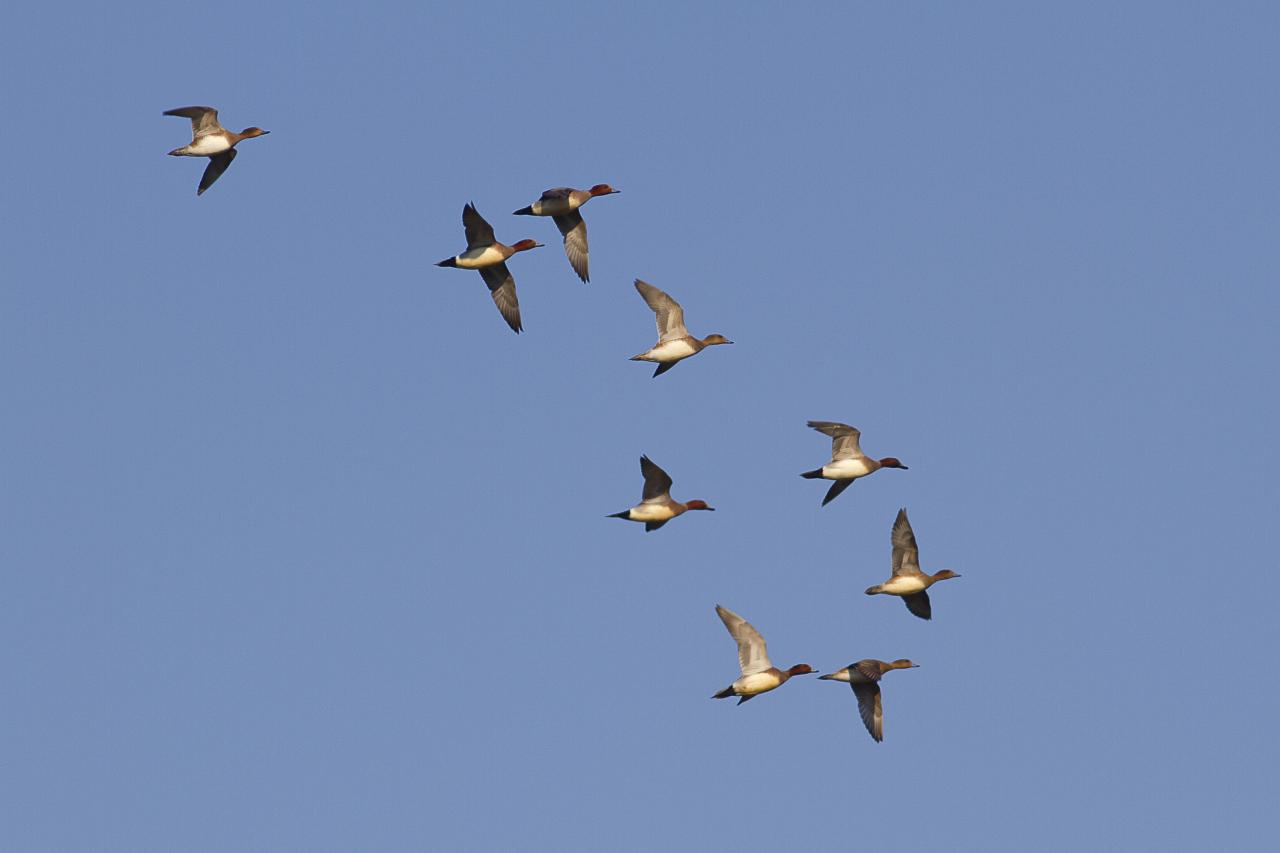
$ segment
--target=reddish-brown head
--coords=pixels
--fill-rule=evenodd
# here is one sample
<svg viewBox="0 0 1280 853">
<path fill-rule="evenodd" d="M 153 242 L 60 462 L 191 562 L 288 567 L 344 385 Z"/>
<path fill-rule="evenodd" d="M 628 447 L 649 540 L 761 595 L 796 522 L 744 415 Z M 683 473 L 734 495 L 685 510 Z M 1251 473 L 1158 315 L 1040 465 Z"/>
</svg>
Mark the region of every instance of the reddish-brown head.
<svg viewBox="0 0 1280 853">
<path fill-rule="evenodd" d="M 609 184 L 596 184 L 588 191 L 592 197 L 617 193 L 620 191 L 613 189 Z"/>
<path fill-rule="evenodd" d="M 894 669 L 914 668 L 919 666 L 908 659 L 899 659 L 894 661 L 890 666 Z"/>
<path fill-rule="evenodd" d="M 734 342 L 719 334 L 711 334 L 704 339 L 703 342 L 706 345 L 732 344 Z"/>
<path fill-rule="evenodd" d="M 960 577 L 959 574 L 949 569 L 941 569 L 932 576 L 934 581 L 936 581 Z"/>
<path fill-rule="evenodd" d="M 887 457 L 879 460 L 880 466 L 886 468 L 897 468 L 907 470 L 909 467 L 901 463 L 900 460 L 894 457 Z"/>
<path fill-rule="evenodd" d="M 685 505 L 687 510 L 701 510 L 714 511 L 714 508 L 710 507 L 705 501 L 698 499 L 688 501 Z"/>
<path fill-rule="evenodd" d="M 243 130 L 239 135 L 241 138 L 252 138 L 268 134 L 270 132 L 257 127 L 250 127 Z"/>
<path fill-rule="evenodd" d="M 809 664 L 795 664 L 787 671 L 789 676 L 808 674 L 815 672 Z"/>
<path fill-rule="evenodd" d="M 543 244 L 538 244 L 534 239 L 523 239 L 511 246 L 513 252 L 519 252 L 543 246 Z"/>
</svg>

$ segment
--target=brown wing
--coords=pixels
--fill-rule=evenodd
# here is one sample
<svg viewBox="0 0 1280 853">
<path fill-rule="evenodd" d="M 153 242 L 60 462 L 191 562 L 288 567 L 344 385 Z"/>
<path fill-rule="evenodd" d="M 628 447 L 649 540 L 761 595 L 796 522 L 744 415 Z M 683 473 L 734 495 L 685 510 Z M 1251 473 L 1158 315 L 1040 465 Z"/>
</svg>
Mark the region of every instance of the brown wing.
<svg viewBox="0 0 1280 853">
<path fill-rule="evenodd" d="M 833 442 L 832 461 L 849 458 L 861 458 L 865 456 L 859 447 L 860 431 L 856 428 L 837 422 L 815 421 L 807 421 L 808 426 L 832 438 Z"/>
<path fill-rule="evenodd" d="M 924 620 L 931 620 L 931 603 L 926 591 L 922 591 L 914 594 L 900 596 L 910 613 Z"/>
<path fill-rule="evenodd" d="M 588 259 L 587 228 L 579 212 L 575 210 L 567 214 L 552 217 L 563 236 L 565 251 L 571 266 L 584 283 L 589 282 Z"/>
<path fill-rule="evenodd" d="M 662 290 L 637 278 L 633 284 L 646 303 L 655 314 L 660 343 L 685 337 L 689 334 L 685 326 L 682 306 Z"/>
<path fill-rule="evenodd" d="M 918 548 L 905 508 L 901 508 L 897 516 L 891 533 L 892 555 L 892 577 L 909 576 L 922 574 L 919 564 Z"/>
<path fill-rule="evenodd" d="M 839 496 L 842 492 L 856 481 L 855 479 L 848 479 L 844 480 L 837 480 L 833 482 L 821 504 L 825 506 Z"/>
<path fill-rule="evenodd" d="M 672 480 L 666 472 L 650 460 L 647 455 L 641 457 L 640 463 L 644 482 L 642 500 L 647 501 L 667 497 L 673 484 Z"/>
<path fill-rule="evenodd" d="M 191 119 L 193 131 L 193 138 L 195 138 L 222 130 L 218 117 L 217 110 L 211 107 L 203 106 L 191 106 L 165 111 L 164 115 L 183 117 Z"/>
<path fill-rule="evenodd" d="M 878 743 L 883 740 L 883 717 L 880 688 L 877 683 L 857 682 L 852 682 L 851 687 L 857 699 L 860 716 L 867 730 Z"/>
<path fill-rule="evenodd" d="M 198 188 L 197 195 L 201 195 L 206 190 L 223 174 L 237 155 L 236 148 L 231 148 L 223 152 L 209 157 L 209 163 L 203 174 Z"/>
<path fill-rule="evenodd" d="M 522 331 L 521 319 L 514 279 L 504 262 L 478 269 L 489 289 L 494 302 L 507 324 L 518 334 Z"/>
<path fill-rule="evenodd" d="M 463 221 L 468 250 L 491 246 L 495 241 L 493 228 L 478 212 L 472 202 L 464 206 Z M 494 285 L 490 284 L 490 289 L 494 290 Z"/>
</svg>

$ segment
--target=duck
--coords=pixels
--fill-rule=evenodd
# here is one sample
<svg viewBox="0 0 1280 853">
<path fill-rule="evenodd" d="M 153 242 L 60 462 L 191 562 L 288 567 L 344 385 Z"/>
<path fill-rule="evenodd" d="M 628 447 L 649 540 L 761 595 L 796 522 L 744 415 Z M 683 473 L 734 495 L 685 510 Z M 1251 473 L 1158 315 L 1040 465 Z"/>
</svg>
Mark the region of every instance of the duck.
<svg viewBox="0 0 1280 853">
<path fill-rule="evenodd" d="M 644 455 L 640 460 L 641 471 L 644 478 L 644 484 L 641 503 L 629 509 L 606 516 L 612 518 L 619 518 L 644 523 L 646 533 L 658 530 L 670 520 L 688 511 L 695 510 L 715 511 L 705 501 L 696 499 L 681 503 L 671 498 L 670 491 L 673 481 L 666 472 Z"/>
<path fill-rule="evenodd" d="M 463 210 L 463 222 L 467 245 L 466 251 L 459 255 L 439 261 L 436 266 L 478 270 L 483 278 L 500 313 L 511 329 L 518 334 L 523 330 L 514 279 L 505 262 L 516 253 L 543 246 L 532 239 L 523 239 L 509 246 L 496 241 L 492 227 L 479 213 L 473 203 L 468 203 Z"/>
<path fill-rule="evenodd" d="M 710 697 L 720 699 L 737 696 L 739 705 L 763 693 L 776 689 L 793 676 L 814 673 L 813 668 L 807 664 L 797 664 L 786 670 L 781 670 L 770 663 L 764 638 L 754 627 L 739 615 L 717 603 L 716 612 L 737 644 L 741 676 L 729 686 Z"/>
<path fill-rule="evenodd" d="M 202 195 L 226 170 L 237 155 L 236 145 L 244 139 L 260 137 L 271 132 L 257 127 L 249 127 L 237 134 L 220 126 L 217 109 L 206 106 L 189 106 L 165 111 L 163 115 L 189 118 L 192 124 L 193 138 L 192 143 L 168 152 L 168 156 L 208 157 L 210 161 L 203 174 L 197 190 L 197 196 Z"/>
<path fill-rule="evenodd" d="M 886 594 L 900 597 L 910 613 L 924 620 L 931 620 L 931 603 L 926 590 L 936 582 L 962 576 L 949 569 L 943 569 L 931 575 L 923 572 L 920 567 L 918 547 L 904 507 L 898 513 L 891 533 L 892 553 L 892 576 L 886 582 L 867 588 L 864 593 L 868 595 Z"/>
<path fill-rule="evenodd" d="M 857 479 L 868 475 L 882 468 L 909 469 L 894 456 L 877 460 L 866 456 L 859 447 L 860 430 L 842 423 L 825 421 L 808 421 L 806 426 L 832 437 L 832 459 L 821 468 L 802 473 L 801 477 L 808 479 L 821 478 L 835 481 L 822 501 L 822 506 L 826 506 Z"/>
<path fill-rule="evenodd" d="M 512 215 L 552 216 L 563 237 L 566 255 L 572 268 L 584 283 L 589 283 L 587 228 L 578 209 L 592 198 L 620 192 L 607 184 L 598 184 L 585 191 L 566 187 L 553 188 L 544 191 L 539 199 L 526 207 L 514 211 Z"/>
<path fill-rule="evenodd" d="M 872 659 L 864 659 L 839 670 L 819 676 L 819 680 L 831 680 L 849 683 L 857 699 L 860 716 L 867 730 L 876 742 L 883 742 L 883 717 L 880 687 L 878 683 L 884 674 L 892 670 L 919 667 L 907 658 L 888 662 Z"/>
<path fill-rule="evenodd" d="M 669 370 L 682 360 L 695 355 L 708 346 L 735 343 L 721 334 L 713 334 L 701 339 L 691 335 L 685 327 L 682 306 L 663 290 L 637 278 L 634 283 L 636 289 L 656 316 L 659 340 L 651 349 L 634 356 L 629 360 L 655 362 L 659 365 L 653 374 L 654 378 Z"/>
</svg>

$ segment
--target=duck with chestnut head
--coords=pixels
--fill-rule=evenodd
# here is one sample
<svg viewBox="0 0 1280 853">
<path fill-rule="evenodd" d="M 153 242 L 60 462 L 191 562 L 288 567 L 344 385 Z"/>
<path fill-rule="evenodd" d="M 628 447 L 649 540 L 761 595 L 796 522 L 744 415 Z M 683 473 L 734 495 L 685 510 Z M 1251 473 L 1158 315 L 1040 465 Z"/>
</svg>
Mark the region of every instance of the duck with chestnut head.
<svg viewBox="0 0 1280 853">
<path fill-rule="evenodd" d="M 776 689 L 793 676 L 814 673 L 809 664 L 796 664 L 785 671 L 773 666 L 768 657 L 766 644 L 761 634 L 742 617 L 718 604 L 715 610 L 737 644 L 741 676 L 729 686 L 711 697 L 718 699 L 739 696 L 739 705 L 758 695 Z"/>
<path fill-rule="evenodd" d="M 217 109 L 205 106 L 191 106 L 164 111 L 164 115 L 183 117 L 191 120 L 194 138 L 190 144 L 167 152 L 171 156 L 208 157 L 210 161 L 203 174 L 196 195 L 202 195 L 226 170 L 237 155 L 235 147 L 240 141 L 265 135 L 270 132 L 257 127 L 249 127 L 239 133 L 231 132 L 219 124 Z"/>
<path fill-rule="evenodd" d="M 673 482 L 669 475 L 646 456 L 642 456 L 640 462 L 644 483 L 641 503 L 627 510 L 607 516 L 645 523 L 645 532 L 651 532 L 660 528 L 670 520 L 690 510 L 715 511 L 705 501 L 696 499 L 683 502 L 672 499 L 670 493 Z"/>
<path fill-rule="evenodd" d="M 519 305 L 514 280 L 505 261 L 517 253 L 542 246 L 531 239 L 525 239 L 509 246 L 496 241 L 492 227 L 478 212 L 472 202 L 463 207 L 463 222 L 468 248 L 461 254 L 438 262 L 436 266 L 478 270 L 489 289 L 494 302 L 509 327 L 518 334 L 522 331 Z"/>
<path fill-rule="evenodd" d="M 552 216 L 563 237 L 566 254 L 572 268 L 584 283 L 589 283 L 589 257 L 586 225 L 578 209 L 592 198 L 620 192 L 607 184 L 598 184 L 585 191 L 566 187 L 555 188 L 544 191 L 539 199 L 526 207 L 514 211 L 514 215 Z"/>
<path fill-rule="evenodd" d="M 799 474 L 802 478 L 811 479 L 820 478 L 834 481 L 822 502 L 823 507 L 828 504 L 857 479 L 869 475 L 882 468 L 896 468 L 907 470 L 907 466 L 895 457 L 887 457 L 877 460 L 866 456 L 859 447 L 860 433 L 858 429 L 842 423 L 822 421 L 807 421 L 808 426 L 832 438 L 832 459 L 821 468 Z"/>
<path fill-rule="evenodd" d="M 907 658 L 888 662 L 872 659 L 864 659 L 837 671 L 819 676 L 820 680 L 831 680 L 849 683 L 857 699 L 860 715 L 867 730 L 876 742 L 883 741 L 883 714 L 879 681 L 884 674 L 892 670 L 919 667 Z"/>
<path fill-rule="evenodd" d="M 918 547 L 905 508 L 901 508 L 897 516 L 891 533 L 892 555 L 892 576 L 886 582 L 867 588 L 864 593 L 868 595 L 886 594 L 900 597 L 910 612 L 920 618 L 927 620 L 931 619 L 931 603 L 926 590 L 938 581 L 960 577 L 957 573 L 949 569 L 942 569 L 931 575 L 923 572 L 920 567 Z"/>
<path fill-rule="evenodd" d="M 655 313 L 659 339 L 655 346 L 644 352 L 634 356 L 629 360 L 654 362 L 659 364 L 653 375 L 657 377 L 668 370 L 681 360 L 691 357 L 709 346 L 734 343 L 722 335 L 713 334 L 701 339 L 691 335 L 685 327 L 683 309 L 680 304 L 659 288 L 637 278 L 633 284 L 651 310 Z"/>
</svg>

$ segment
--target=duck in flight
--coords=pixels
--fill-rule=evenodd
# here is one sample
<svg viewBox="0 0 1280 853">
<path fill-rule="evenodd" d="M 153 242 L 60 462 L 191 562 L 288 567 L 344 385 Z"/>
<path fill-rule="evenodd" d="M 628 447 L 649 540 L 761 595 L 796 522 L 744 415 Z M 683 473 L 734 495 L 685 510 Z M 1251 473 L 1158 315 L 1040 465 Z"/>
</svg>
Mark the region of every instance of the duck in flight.
<svg viewBox="0 0 1280 853">
<path fill-rule="evenodd" d="M 652 376 L 657 377 L 671 368 L 681 360 L 695 355 L 708 346 L 734 343 L 718 333 L 702 339 L 692 336 L 685 327 L 683 310 L 680 304 L 662 290 L 637 278 L 634 283 L 637 290 L 649 307 L 655 313 L 659 339 L 654 347 L 629 359 L 629 360 L 655 362 L 659 365 Z"/>
<path fill-rule="evenodd" d="M 716 611 L 737 645 L 741 676 L 728 687 L 714 694 L 712 698 L 720 699 L 739 696 L 739 705 L 758 695 L 777 688 L 787 681 L 790 677 L 815 672 L 809 664 L 797 664 L 786 670 L 780 670 L 770 662 L 764 638 L 754 627 L 739 615 L 717 604 Z"/>
<path fill-rule="evenodd" d="M 703 501 L 695 499 L 682 503 L 671 498 L 670 491 L 673 482 L 669 475 L 646 456 L 642 456 L 640 462 L 644 483 L 641 503 L 627 510 L 607 516 L 613 518 L 620 518 L 644 523 L 646 532 L 651 532 L 660 528 L 670 520 L 690 510 L 715 511 Z"/>
<path fill-rule="evenodd" d="M 919 667 L 910 660 L 902 659 L 891 662 L 886 662 L 873 659 L 864 659 L 837 671 L 819 676 L 819 680 L 831 680 L 849 683 L 857 699 L 860 716 L 867 730 L 876 742 L 883 741 L 883 714 L 879 681 L 884 674 L 892 670 Z"/>
<path fill-rule="evenodd" d="M 525 239 L 509 246 L 496 241 L 492 227 L 478 212 L 472 202 L 464 206 L 463 219 L 467 248 L 462 254 L 437 262 L 437 266 L 479 270 L 500 313 L 512 330 L 518 334 L 523 330 L 514 279 L 505 262 L 515 253 L 543 246 L 530 239 Z"/>
<path fill-rule="evenodd" d="M 943 569 L 932 575 L 923 572 L 920 567 L 918 547 L 905 508 L 899 510 L 891 533 L 892 551 L 892 577 L 885 582 L 865 589 L 867 595 L 886 594 L 901 597 L 909 612 L 922 619 L 931 620 L 931 603 L 926 590 L 935 583 L 942 580 L 961 577 L 951 569 Z"/>
<path fill-rule="evenodd" d="M 598 184 L 585 191 L 566 187 L 555 188 L 544 191 L 539 199 L 530 205 L 515 211 L 513 215 L 552 216 L 563 237 L 566 254 L 572 268 L 584 283 L 589 282 L 587 230 L 585 223 L 578 209 L 593 197 L 621 192 L 606 184 Z"/>
<path fill-rule="evenodd" d="M 832 438 L 832 459 L 821 468 L 802 473 L 801 477 L 808 479 L 821 478 L 835 481 L 822 501 L 824 507 L 857 479 L 868 475 L 882 468 L 899 468 L 907 471 L 907 467 L 894 457 L 888 457 L 878 460 L 866 456 L 859 447 L 860 430 L 842 423 L 822 421 L 807 421 L 808 426 Z"/>
<path fill-rule="evenodd" d="M 249 127 L 237 134 L 220 126 L 217 110 L 206 106 L 190 106 L 165 111 L 163 115 L 183 117 L 191 120 L 194 138 L 190 144 L 167 152 L 171 156 L 208 157 L 210 161 L 203 174 L 197 190 L 198 196 L 208 189 L 226 170 L 237 155 L 236 145 L 242 140 L 266 135 L 270 132 L 257 127 Z"/>
</svg>

